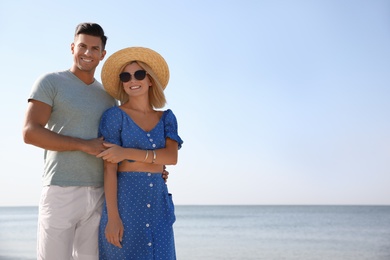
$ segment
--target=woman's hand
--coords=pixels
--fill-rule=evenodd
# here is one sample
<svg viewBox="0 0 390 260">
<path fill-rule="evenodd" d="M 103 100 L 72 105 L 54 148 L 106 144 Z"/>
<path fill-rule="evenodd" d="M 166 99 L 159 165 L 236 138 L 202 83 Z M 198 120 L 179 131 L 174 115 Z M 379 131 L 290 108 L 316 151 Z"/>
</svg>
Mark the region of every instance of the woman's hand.
<svg viewBox="0 0 390 260">
<path fill-rule="evenodd" d="M 126 148 L 123 148 L 117 145 L 105 142 L 103 144 L 107 149 L 96 156 L 96 157 L 101 158 L 106 161 L 112 163 L 117 163 L 122 161 L 126 159 L 125 156 L 124 149 Z"/>
<path fill-rule="evenodd" d="M 122 248 L 121 244 L 123 236 L 124 231 L 124 227 L 122 222 L 120 218 L 118 217 L 108 221 L 105 231 L 105 236 L 108 242 L 120 248 Z"/>
</svg>

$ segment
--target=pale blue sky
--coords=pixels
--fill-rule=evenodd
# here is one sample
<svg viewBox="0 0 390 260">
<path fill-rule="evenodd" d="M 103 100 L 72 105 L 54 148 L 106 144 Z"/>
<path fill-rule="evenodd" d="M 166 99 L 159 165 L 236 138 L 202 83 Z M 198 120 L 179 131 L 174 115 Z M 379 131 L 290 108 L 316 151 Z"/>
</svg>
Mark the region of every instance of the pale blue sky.
<svg viewBox="0 0 390 260">
<path fill-rule="evenodd" d="M 71 68 L 72 59 L 70 48 L 75 27 L 80 22 L 90 21 L 100 23 L 108 36 L 107 55 L 127 46 L 142 46 L 154 49 L 165 57 L 170 67 L 171 77 L 166 93 L 169 108 L 173 110 L 179 120 L 179 132 L 185 143 L 179 153 L 179 165 L 168 167 L 170 174 L 168 186 L 177 204 L 390 204 L 390 40 L 390 0 L 306 0 L 180 1 L 112 1 L 104 3 L 97 1 L 39 1 L 18 0 L 0 2 L 0 48 L 2 52 L 1 87 L 3 98 L 1 109 L 3 145 L 0 156 L 3 167 L 1 173 L 0 206 L 13 205 L 38 205 L 43 165 L 43 150 L 23 143 L 21 132 L 28 94 L 35 79 L 43 73 Z M 101 62 L 95 77 L 100 81 Z"/>
</svg>

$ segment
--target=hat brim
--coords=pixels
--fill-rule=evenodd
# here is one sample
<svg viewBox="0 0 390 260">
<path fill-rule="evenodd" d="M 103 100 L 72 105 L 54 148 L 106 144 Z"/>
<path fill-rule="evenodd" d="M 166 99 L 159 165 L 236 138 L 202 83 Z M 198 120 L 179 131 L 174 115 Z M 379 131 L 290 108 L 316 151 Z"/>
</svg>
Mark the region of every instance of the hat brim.
<svg viewBox="0 0 390 260">
<path fill-rule="evenodd" d="M 167 64 L 164 58 L 158 53 L 148 48 L 140 47 L 130 47 L 118 51 L 112 54 L 105 62 L 102 68 L 101 74 L 101 78 L 103 86 L 107 92 L 109 94 L 113 97 L 118 100 L 120 99 L 120 94 L 119 88 L 122 86 L 119 77 L 119 75 L 122 71 L 125 65 L 126 65 L 133 61 L 140 61 L 148 65 L 153 71 L 156 75 L 158 80 L 161 84 L 164 90 L 168 84 L 169 78 L 169 69 Z"/>
</svg>

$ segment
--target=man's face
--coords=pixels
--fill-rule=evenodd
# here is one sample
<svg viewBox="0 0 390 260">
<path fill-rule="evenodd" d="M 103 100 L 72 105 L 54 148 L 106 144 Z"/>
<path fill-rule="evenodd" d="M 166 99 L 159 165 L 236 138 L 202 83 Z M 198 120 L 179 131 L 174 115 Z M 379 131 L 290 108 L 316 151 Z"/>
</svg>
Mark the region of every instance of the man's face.
<svg viewBox="0 0 390 260">
<path fill-rule="evenodd" d="M 105 57 L 106 51 L 102 49 L 102 43 L 100 37 L 93 36 L 82 34 L 80 34 L 75 37 L 74 41 L 71 45 L 71 49 L 74 59 L 74 64 L 79 70 L 94 73 L 94 71 L 98 65 L 100 61 Z"/>
</svg>

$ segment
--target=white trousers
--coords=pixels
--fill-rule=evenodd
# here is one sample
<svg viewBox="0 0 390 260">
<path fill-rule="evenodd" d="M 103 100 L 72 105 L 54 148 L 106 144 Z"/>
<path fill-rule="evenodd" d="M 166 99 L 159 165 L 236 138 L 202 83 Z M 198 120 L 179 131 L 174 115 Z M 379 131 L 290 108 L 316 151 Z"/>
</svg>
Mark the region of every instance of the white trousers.
<svg viewBox="0 0 390 260">
<path fill-rule="evenodd" d="M 37 250 L 37 259 L 42 260 L 68 260 L 72 259 L 91 260 L 98 260 L 99 256 L 98 249 L 98 230 L 101 214 L 104 195 L 104 191 L 103 187 L 92 187 L 78 186 L 63 187 L 51 185 L 43 188 L 39 208 Z"/>
</svg>

